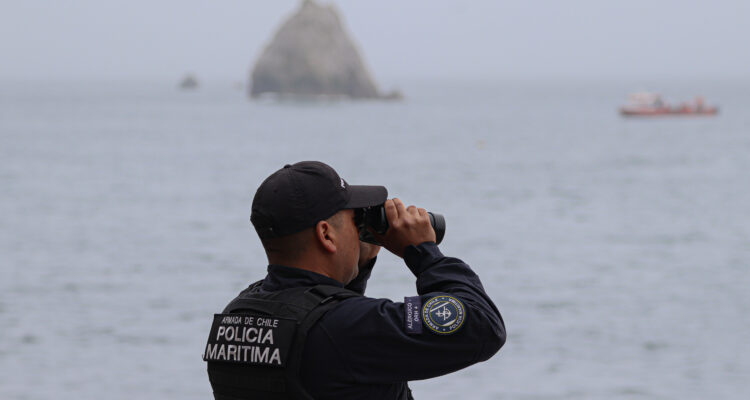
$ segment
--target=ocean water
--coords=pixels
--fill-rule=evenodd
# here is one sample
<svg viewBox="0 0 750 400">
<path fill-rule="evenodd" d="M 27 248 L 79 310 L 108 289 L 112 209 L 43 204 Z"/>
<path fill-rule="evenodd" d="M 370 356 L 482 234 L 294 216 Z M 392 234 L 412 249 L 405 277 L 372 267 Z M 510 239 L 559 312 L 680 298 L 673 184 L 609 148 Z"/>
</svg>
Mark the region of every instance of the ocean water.
<svg viewBox="0 0 750 400">
<path fill-rule="evenodd" d="M 308 159 L 326 160 L 351 183 L 385 185 L 392 195 L 447 216 L 443 253 L 463 259 L 475 269 L 505 318 L 510 337 L 496 357 L 454 374 L 411 384 L 417 399 L 745 399 L 750 386 L 750 82 L 676 82 L 654 86 L 673 99 L 686 99 L 698 93 L 722 107 L 719 117 L 636 120 L 619 118 L 615 109 L 638 82 L 406 82 L 404 102 L 251 102 L 232 84 L 210 82 L 195 92 L 181 92 L 164 82 L 0 82 L 0 399 L 208 399 L 211 393 L 201 356 L 212 316 L 243 287 L 264 275 L 265 258 L 248 220 L 250 201 L 259 182 L 285 163 Z M 415 294 L 414 279 L 396 256 L 381 254 L 367 294 L 397 300 Z"/>
</svg>

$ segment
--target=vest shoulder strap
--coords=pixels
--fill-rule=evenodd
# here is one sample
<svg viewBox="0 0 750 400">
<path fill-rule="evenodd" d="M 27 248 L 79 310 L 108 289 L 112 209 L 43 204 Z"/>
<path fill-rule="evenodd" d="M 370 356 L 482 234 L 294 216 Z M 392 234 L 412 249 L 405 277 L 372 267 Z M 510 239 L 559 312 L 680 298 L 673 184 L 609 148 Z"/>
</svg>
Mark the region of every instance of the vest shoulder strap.
<svg viewBox="0 0 750 400">
<path fill-rule="evenodd" d="M 295 348 L 300 350 L 290 355 L 290 366 L 287 370 L 288 381 L 293 383 L 292 390 L 304 396 L 299 398 L 313 400 L 302 387 L 299 375 L 304 349 L 308 334 L 312 328 L 327 312 L 333 308 L 341 301 L 348 298 L 362 296 L 359 294 L 347 289 L 333 286 L 323 285 L 317 285 L 306 291 L 306 295 L 319 299 L 318 305 L 309 312 L 305 318 L 301 320 L 295 338 L 294 344 Z"/>
</svg>

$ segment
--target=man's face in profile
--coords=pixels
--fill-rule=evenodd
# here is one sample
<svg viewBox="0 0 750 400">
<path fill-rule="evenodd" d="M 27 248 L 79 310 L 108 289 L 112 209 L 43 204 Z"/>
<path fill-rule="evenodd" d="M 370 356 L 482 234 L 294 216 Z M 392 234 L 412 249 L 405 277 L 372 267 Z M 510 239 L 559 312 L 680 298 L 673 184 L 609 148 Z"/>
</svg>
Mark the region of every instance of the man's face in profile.
<svg viewBox="0 0 750 400">
<path fill-rule="evenodd" d="M 358 275 L 358 267 L 360 247 L 359 236 L 359 232 L 354 217 L 354 210 L 348 209 L 340 210 L 336 217 L 339 219 L 339 225 L 337 228 L 340 234 L 340 244 L 337 245 L 337 250 L 340 258 L 341 276 L 345 285 L 350 282 Z"/>
</svg>

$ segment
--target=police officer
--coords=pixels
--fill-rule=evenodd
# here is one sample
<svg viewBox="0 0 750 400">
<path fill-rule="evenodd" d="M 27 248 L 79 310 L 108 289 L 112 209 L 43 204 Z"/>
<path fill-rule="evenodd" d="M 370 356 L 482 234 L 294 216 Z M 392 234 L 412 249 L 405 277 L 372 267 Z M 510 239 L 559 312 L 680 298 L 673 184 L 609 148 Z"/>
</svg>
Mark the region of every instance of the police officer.
<svg viewBox="0 0 750 400">
<path fill-rule="evenodd" d="M 435 233 L 424 209 L 404 205 L 399 199 L 388 199 L 384 186 L 351 186 L 329 166 L 320 162 L 306 161 L 286 166 L 268 177 L 258 188 L 252 203 L 251 220 L 263 244 L 269 263 L 266 277 L 245 289 L 221 313 L 215 314 L 204 356 L 216 400 L 256 399 L 412 399 L 408 381 L 440 376 L 488 359 L 498 351 L 505 341 L 505 327 L 499 312 L 483 288 L 478 276 L 460 259 L 443 256 L 435 243 Z M 403 302 L 365 297 L 364 292 L 380 247 L 359 241 L 356 209 L 384 204 L 389 227 L 385 234 L 374 236 L 385 248 L 403 259 L 416 278 L 417 295 L 405 297 Z"/>
</svg>

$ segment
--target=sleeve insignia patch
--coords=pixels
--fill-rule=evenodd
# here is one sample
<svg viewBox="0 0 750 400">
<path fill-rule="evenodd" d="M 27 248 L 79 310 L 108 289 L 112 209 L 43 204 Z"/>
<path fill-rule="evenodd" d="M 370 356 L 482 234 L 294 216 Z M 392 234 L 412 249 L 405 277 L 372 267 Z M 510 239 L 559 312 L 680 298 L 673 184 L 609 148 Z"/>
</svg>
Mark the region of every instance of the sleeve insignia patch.
<svg viewBox="0 0 750 400">
<path fill-rule="evenodd" d="M 463 325 L 466 315 L 463 303 L 455 297 L 446 295 L 441 295 L 430 298 L 422 307 L 422 319 L 427 328 L 437 334 L 446 335 L 454 333 Z"/>
</svg>

